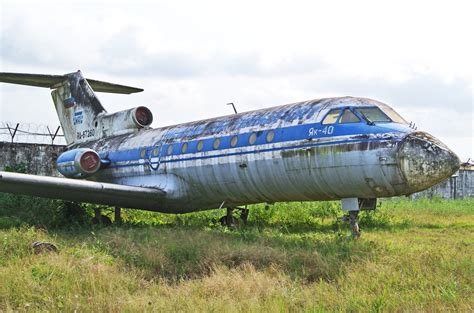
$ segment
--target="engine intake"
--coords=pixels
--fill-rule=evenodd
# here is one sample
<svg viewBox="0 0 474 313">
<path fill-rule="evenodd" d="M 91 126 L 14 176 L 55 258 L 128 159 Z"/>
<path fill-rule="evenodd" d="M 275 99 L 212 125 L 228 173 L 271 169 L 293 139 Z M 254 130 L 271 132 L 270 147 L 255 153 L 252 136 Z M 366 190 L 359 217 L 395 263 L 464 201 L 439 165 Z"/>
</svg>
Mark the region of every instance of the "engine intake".
<svg viewBox="0 0 474 313">
<path fill-rule="evenodd" d="M 80 148 L 64 152 L 58 157 L 57 162 L 57 168 L 60 173 L 66 177 L 71 178 L 84 178 L 92 175 L 100 169 L 101 165 L 101 159 L 97 152 L 91 149 L 85 148 Z"/>
<path fill-rule="evenodd" d="M 142 128 L 151 125 L 153 121 L 153 115 L 151 111 L 147 108 L 142 106 L 132 109 L 132 115 L 135 125 Z"/>
<path fill-rule="evenodd" d="M 99 115 L 96 120 L 96 126 L 101 133 L 100 137 L 104 137 L 129 133 L 148 127 L 153 123 L 153 114 L 149 109 L 143 106 L 133 108 L 109 114 Z"/>
</svg>

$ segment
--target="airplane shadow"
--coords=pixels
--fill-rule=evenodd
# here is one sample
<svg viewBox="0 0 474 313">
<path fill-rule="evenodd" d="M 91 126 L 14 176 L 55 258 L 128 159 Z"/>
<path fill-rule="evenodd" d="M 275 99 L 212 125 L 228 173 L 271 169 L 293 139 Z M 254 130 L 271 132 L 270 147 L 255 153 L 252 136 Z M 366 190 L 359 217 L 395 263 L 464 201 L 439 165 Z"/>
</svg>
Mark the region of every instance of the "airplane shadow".
<svg viewBox="0 0 474 313">
<path fill-rule="evenodd" d="M 52 233 L 64 242 L 84 248 L 101 251 L 118 259 L 129 267 L 139 268 L 147 279 L 163 279 L 175 281 L 201 278 L 212 274 L 214 269 L 223 266 L 230 269 L 244 270 L 249 265 L 258 270 L 266 271 L 275 268 L 295 279 L 308 283 L 321 280 L 332 281 L 345 274 L 353 260 L 369 260 L 384 247 L 383 244 L 365 240 L 351 240 L 333 233 L 324 234 L 295 236 L 291 234 L 283 235 L 277 230 L 261 229 L 249 226 L 233 230 L 214 228 L 163 226 L 149 226 L 123 225 L 112 227 L 95 227 L 93 239 L 90 230 L 79 233 L 66 230 L 57 230 Z"/>
</svg>

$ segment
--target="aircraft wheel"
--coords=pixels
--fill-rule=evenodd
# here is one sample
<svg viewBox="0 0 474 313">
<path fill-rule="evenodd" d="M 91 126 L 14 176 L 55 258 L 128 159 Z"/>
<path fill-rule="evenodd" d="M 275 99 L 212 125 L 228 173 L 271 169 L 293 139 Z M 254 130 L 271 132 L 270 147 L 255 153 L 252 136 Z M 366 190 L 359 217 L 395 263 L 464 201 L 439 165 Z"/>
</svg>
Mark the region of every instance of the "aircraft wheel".
<svg viewBox="0 0 474 313">
<path fill-rule="evenodd" d="M 351 237 L 354 239 L 358 239 L 361 235 L 360 226 L 359 228 L 358 221 L 358 215 L 359 211 L 349 211 L 349 214 L 345 216 L 344 216 L 340 219 L 344 222 L 349 222 L 351 230 Z"/>
<path fill-rule="evenodd" d="M 358 223 L 358 215 L 359 211 L 350 211 L 349 214 L 349 220 L 351 228 L 352 233 L 352 237 L 355 239 L 358 239 L 361 235 L 360 229 Z"/>
<path fill-rule="evenodd" d="M 246 224 L 248 220 L 249 213 L 249 209 L 245 208 L 241 209 L 239 210 L 241 210 L 240 217 L 244 224 Z"/>
<path fill-rule="evenodd" d="M 351 224 L 352 236 L 353 238 L 358 239 L 361 235 L 360 229 L 358 224 L 356 221 L 352 226 Z"/>
<path fill-rule="evenodd" d="M 233 216 L 234 208 L 227 208 L 227 213 L 225 216 L 221 217 L 219 221 L 220 221 L 221 225 L 229 227 L 233 227 L 239 224 L 239 220 L 237 219 Z"/>
<path fill-rule="evenodd" d="M 97 216 L 92 219 L 92 223 L 94 224 L 111 225 L 112 223 L 111 219 L 108 217 L 104 215 L 100 215 L 98 218 Z"/>
</svg>

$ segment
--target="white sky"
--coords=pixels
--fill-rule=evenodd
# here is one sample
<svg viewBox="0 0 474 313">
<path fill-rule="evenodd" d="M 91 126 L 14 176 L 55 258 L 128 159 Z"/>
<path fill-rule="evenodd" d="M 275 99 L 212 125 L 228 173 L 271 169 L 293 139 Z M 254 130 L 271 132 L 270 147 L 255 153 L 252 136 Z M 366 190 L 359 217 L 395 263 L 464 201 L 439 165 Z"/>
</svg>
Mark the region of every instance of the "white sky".
<svg viewBox="0 0 474 313">
<path fill-rule="evenodd" d="M 227 102 L 235 102 L 239 111 L 243 111 L 322 97 L 348 95 L 375 98 L 391 105 L 408 120 L 416 123 L 419 130 L 424 130 L 441 139 L 465 161 L 474 156 L 473 101 L 473 1 L 254 1 L 175 1 L 108 1 L 104 2 L 66 1 L 2 1 L 0 5 L 0 36 L 1 54 L 0 71 L 52 74 L 62 74 L 81 69 L 86 77 L 145 88 L 145 92 L 129 96 L 104 94 L 97 95 L 109 113 L 139 105 L 148 106 L 154 113 L 155 127 L 233 113 Z M 0 121 L 47 124 L 53 127 L 59 124 L 47 89 L 0 84 Z"/>
</svg>

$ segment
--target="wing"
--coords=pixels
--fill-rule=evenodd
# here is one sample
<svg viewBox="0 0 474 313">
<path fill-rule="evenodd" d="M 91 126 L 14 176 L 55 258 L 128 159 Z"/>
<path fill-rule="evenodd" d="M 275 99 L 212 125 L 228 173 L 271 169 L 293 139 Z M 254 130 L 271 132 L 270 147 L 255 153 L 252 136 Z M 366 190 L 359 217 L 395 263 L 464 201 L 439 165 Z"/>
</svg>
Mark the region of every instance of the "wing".
<svg viewBox="0 0 474 313">
<path fill-rule="evenodd" d="M 166 194 L 166 192 L 160 189 L 130 186 L 115 184 L 71 179 L 5 172 L 0 172 L 0 192 L 28 195 L 72 201 L 100 204 L 130 208 L 153 210 L 159 206 Z"/>
</svg>

